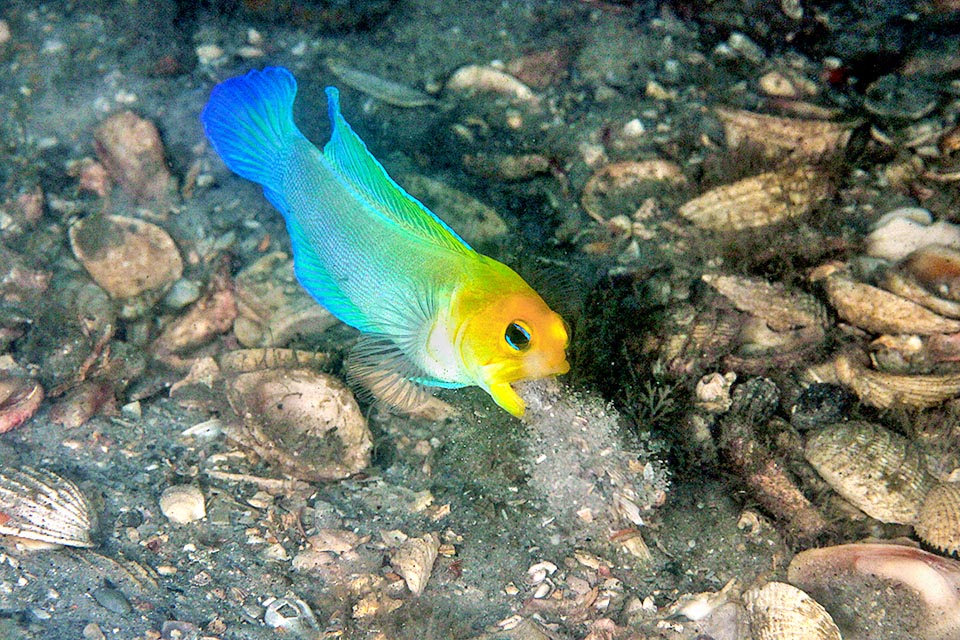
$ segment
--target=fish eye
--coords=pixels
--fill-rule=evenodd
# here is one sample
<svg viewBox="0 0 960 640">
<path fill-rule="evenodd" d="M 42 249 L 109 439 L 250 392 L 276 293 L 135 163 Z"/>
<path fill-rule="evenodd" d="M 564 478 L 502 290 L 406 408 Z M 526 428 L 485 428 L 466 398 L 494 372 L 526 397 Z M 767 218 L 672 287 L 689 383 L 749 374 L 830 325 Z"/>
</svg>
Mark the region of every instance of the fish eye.
<svg viewBox="0 0 960 640">
<path fill-rule="evenodd" d="M 523 324 L 518 321 L 514 321 L 509 324 L 505 331 L 504 337 L 508 345 L 513 349 L 517 351 L 522 351 L 529 347 L 531 336 L 529 331 Z"/>
</svg>

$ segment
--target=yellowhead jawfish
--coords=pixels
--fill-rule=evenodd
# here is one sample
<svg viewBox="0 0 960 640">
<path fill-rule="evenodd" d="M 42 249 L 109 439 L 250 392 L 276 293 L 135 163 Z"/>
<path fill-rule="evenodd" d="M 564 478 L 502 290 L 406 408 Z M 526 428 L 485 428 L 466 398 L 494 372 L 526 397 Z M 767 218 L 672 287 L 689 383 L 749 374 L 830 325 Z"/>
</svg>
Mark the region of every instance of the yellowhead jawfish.
<svg viewBox="0 0 960 640">
<path fill-rule="evenodd" d="M 353 372 L 377 397 L 401 409 L 413 408 L 423 400 L 421 385 L 452 388 L 475 385 L 486 390 L 499 405 L 515 416 L 523 416 L 524 404 L 510 384 L 568 372 L 566 324 L 521 277 L 506 265 L 476 252 L 446 224 L 392 180 L 340 113 L 338 89 L 326 88 L 332 135 L 322 151 L 301 134 L 291 115 L 297 87 L 294 77 L 284 68 L 271 67 L 227 80 L 215 87 L 201 115 L 205 133 L 230 170 L 261 185 L 268 200 L 283 214 L 292 243 L 296 276 L 305 289 L 341 321 L 363 332 L 351 357 Z"/>
</svg>

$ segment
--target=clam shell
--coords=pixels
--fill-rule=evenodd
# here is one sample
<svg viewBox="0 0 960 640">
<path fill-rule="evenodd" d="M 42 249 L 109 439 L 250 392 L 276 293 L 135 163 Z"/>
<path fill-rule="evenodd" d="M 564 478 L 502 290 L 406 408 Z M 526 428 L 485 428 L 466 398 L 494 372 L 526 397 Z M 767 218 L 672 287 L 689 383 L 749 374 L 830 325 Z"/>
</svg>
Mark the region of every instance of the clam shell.
<svg viewBox="0 0 960 640">
<path fill-rule="evenodd" d="M 419 538 L 411 538 L 402 543 L 394 552 L 391 559 L 391 566 L 404 580 L 408 588 L 415 596 L 419 596 L 424 589 L 432 571 L 440 546 L 440 541 L 438 536 L 432 533 L 428 533 Z"/>
<path fill-rule="evenodd" d="M 888 373 L 872 369 L 862 364 L 855 358 L 847 354 L 840 354 L 833 363 L 837 381 L 851 389 L 863 403 L 882 409 L 895 408 L 927 408 L 936 406 L 960 394 L 960 374 L 926 375 L 907 375 Z"/>
<path fill-rule="evenodd" d="M 788 154 L 792 157 L 799 157 L 817 159 L 844 148 L 849 140 L 853 127 L 850 123 L 780 117 L 724 107 L 717 107 L 715 111 L 723 124 L 728 147 L 736 147 L 745 144 L 759 145 L 767 155 L 774 156 Z"/>
<path fill-rule="evenodd" d="M 467 65 L 456 70 L 450 77 L 445 86 L 446 91 L 465 94 L 486 93 L 495 94 L 532 107 L 538 107 L 540 103 L 539 99 L 529 87 L 514 77 L 493 67 L 484 65 Z"/>
<path fill-rule="evenodd" d="M 6 469 L 0 472 L 0 534 L 48 544 L 81 547 L 94 547 L 90 536 L 93 525 L 90 506 L 83 494 L 74 483 L 47 470 L 24 466 L 17 469 Z"/>
<path fill-rule="evenodd" d="M 760 587 L 755 587 L 745 592 L 742 597 L 753 640 L 841 640 L 840 631 L 828 612 L 810 596 L 801 590 L 789 584 L 780 582 L 770 582 Z"/>
<path fill-rule="evenodd" d="M 714 188 L 681 206 L 679 210 L 680 215 L 700 228 L 718 231 L 734 231 L 771 225 L 806 214 L 815 203 L 829 196 L 830 188 L 828 181 L 814 168 L 807 166 L 796 168 L 767 172 L 733 183 Z"/>
<path fill-rule="evenodd" d="M 788 580 L 808 592 L 832 611 L 844 628 L 844 639 L 849 640 L 956 640 L 960 635 L 960 562 L 923 551 L 914 547 L 895 544 L 846 544 L 803 551 L 795 556 L 788 567 Z"/>
<path fill-rule="evenodd" d="M 889 523 L 911 524 L 916 520 L 923 500 L 936 481 L 926 469 L 921 450 L 905 438 L 878 425 L 861 421 L 853 421 L 829 426 L 808 439 L 804 452 L 805 458 L 834 490 L 865 513 L 879 521 Z"/>
<path fill-rule="evenodd" d="M 830 302 L 840 317 L 856 326 L 873 333 L 908 334 L 925 335 L 937 333 L 955 333 L 960 331 L 960 321 L 943 317 L 910 300 L 876 287 L 856 281 L 838 269 L 824 277 L 824 287 Z"/>
<path fill-rule="evenodd" d="M 372 439 L 366 420 L 353 395 L 343 383 L 329 375 L 301 368 L 291 369 L 262 369 L 230 376 L 227 381 L 226 394 L 231 406 L 242 421 L 242 425 L 230 425 L 228 435 L 295 478 L 311 481 L 339 480 L 359 472 L 369 464 Z"/>
<path fill-rule="evenodd" d="M 960 554 L 960 483 L 942 483 L 934 487 L 928 494 L 922 504 L 915 527 L 916 534 L 927 544 L 936 549 L 949 554 Z"/>
</svg>

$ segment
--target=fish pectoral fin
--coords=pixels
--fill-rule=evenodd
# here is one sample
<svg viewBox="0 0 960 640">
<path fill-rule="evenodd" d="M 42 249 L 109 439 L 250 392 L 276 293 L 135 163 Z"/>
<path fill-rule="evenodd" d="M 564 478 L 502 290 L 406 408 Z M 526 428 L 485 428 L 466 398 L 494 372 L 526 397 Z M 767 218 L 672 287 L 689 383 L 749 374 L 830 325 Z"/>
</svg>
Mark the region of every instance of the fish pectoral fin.
<svg viewBox="0 0 960 640">
<path fill-rule="evenodd" d="M 431 399 L 431 394 L 414 380 L 422 373 L 416 365 L 410 361 L 400 348 L 386 336 L 371 334 L 365 334 L 360 336 L 347 361 L 347 377 L 352 386 L 358 386 L 369 395 L 367 399 L 381 402 L 400 412 L 408 414 L 415 413 Z"/>
<path fill-rule="evenodd" d="M 490 385 L 487 390 L 496 403 L 511 414 L 520 419 L 525 414 L 525 404 L 523 400 L 514 390 L 509 383 L 504 382 Z"/>
</svg>

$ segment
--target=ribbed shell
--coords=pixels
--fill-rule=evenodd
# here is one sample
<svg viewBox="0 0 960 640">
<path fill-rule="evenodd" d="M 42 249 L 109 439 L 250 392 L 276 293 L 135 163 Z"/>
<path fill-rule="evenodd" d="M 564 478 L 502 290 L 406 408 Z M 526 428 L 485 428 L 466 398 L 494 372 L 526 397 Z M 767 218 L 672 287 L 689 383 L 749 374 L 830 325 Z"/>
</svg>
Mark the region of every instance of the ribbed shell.
<svg viewBox="0 0 960 640">
<path fill-rule="evenodd" d="M 841 636 L 838 628 L 830 615 L 823 607 L 807 594 L 794 586 L 780 582 L 770 582 L 760 587 L 755 587 L 745 592 L 742 597 L 753 640 L 841 640 Z"/>
<path fill-rule="evenodd" d="M 880 426 L 865 422 L 855 421 L 832 425 L 812 436 L 807 442 L 804 453 L 807 460 L 835 491 L 873 518 L 886 523 L 912 524 L 916 519 L 923 500 L 936 481 L 925 468 L 920 450 L 908 440 Z"/>
<path fill-rule="evenodd" d="M 950 374 L 908 375 L 889 373 L 872 369 L 860 363 L 856 358 L 841 352 L 833 363 L 837 380 L 852 390 L 863 403 L 882 409 L 895 408 L 924 408 L 936 406 L 960 394 L 960 374 L 954 373 Z"/>
<path fill-rule="evenodd" d="M 926 543 L 932 547 L 949 554 L 960 554 L 960 483 L 940 483 L 929 492 L 921 507 L 915 529 L 918 536 Z"/>
<path fill-rule="evenodd" d="M 731 232 L 775 224 L 805 214 L 815 203 L 829 196 L 829 183 L 813 167 L 803 166 L 799 168 L 767 172 L 712 189 L 681 206 L 678 214 L 700 228 L 718 231 Z"/>
<path fill-rule="evenodd" d="M 91 510 L 86 498 L 74 483 L 49 471 L 25 466 L 18 469 L 6 469 L 0 472 L 0 535 L 15 536 L 24 539 L 60 545 L 80 547 L 90 547 L 95 546 L 90 537 L 92 526 Z"/>
</svg>

